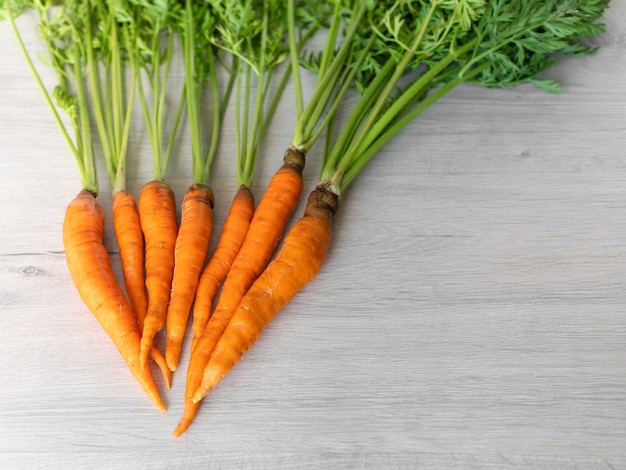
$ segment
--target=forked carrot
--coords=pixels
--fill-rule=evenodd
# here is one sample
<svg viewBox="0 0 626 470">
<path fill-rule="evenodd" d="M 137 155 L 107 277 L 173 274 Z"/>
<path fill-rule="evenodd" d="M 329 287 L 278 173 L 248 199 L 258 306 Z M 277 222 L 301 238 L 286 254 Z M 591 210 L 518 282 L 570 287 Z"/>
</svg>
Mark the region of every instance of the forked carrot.
<svg viewBox="0 0 626 470">
<path fill-rule="evenodd" d="M 148 295 L 148 306 L 142 332 L 141 345 L 140 365 L 144 369 L 147 357 L 153 346 L 155 336 L 165 325 L 174 268 L 174 252 L 178 228 L 174 194 L 170 187 L 163 180 L 154 180 L 144 185 L 141 191 L 138 205 L 142 230 L 145 240 L 145 262 L 146 278 L 145 283 Z"/>
<path fill-rule="evenodd" d="M 202 274 L 197 289 L 193 312 L 193 331 L 192 350 L 205 328 L 211 314 L 213 301 L 229 270 L 240 249 L 249 227 L 254 211 L 254 198 L 249 188 L 242 184 L 234 197 L 216 248 Z"/>
<path fill-rule="evenodd" d="M 112 204 L 113 224 L 119 249 L 126 292 L 137 318 L 140 331 L 142 331 L 147 310 L 147 297 L 145 287 L 144 252 L 144 242 L 137 205 L 132 194 L 125 190 L 119 190 L 113 195 Z M 167 388 L 171 388 L 171 372 L 167 366 L 164 355 L 154 345 L 150 352 L 150 356 L 161 370 Z"/>
<path fill-rule="evenodd" d="M 169 369 L 174 372 L 177 368 L 178 362 L 187 325 L 187 321 L 207 254 L 212 230 L 213 206 L 214 196 L 208 185 L 194 184 L 187 191 L 182 204 L 182 212 L 180 228 L 175 243 L 175 260 L 170 302 L 167 314 L 167 328 L 166 361 Z"/>
<path fill-rule="evenodd" d="M 102 242 L 104 227 L 104 215 L 101 207 L 92 192 L 83 189 L 67 208 L 63 225 L 63 240 L 67 261 L 71 276 L 82 299 L 113 341 L 132 373 L 161 412 L 166 411 L 149 368 L 143 369 L 140 365 L 140 333 L 135 315 L 131 305 L 126 299 L 114 276 L 108 253 Z"/>
<path fill-rule="evenodd" d="M 192 401 L 197 403 L 225 376 L 260 335 L 263 329 L 283 306 L 319 272 L 331 241 L 333 217 L 338 205 L 338 197 L 324 185 L 320 185 L 310 194 L 303 217 L 292 227 L 285 239 L 283 245 L 276 256 L 250 288 L 241 301 L 216 345 L 204 370 L 200 386 L 193 394 Z"/>
</svg>

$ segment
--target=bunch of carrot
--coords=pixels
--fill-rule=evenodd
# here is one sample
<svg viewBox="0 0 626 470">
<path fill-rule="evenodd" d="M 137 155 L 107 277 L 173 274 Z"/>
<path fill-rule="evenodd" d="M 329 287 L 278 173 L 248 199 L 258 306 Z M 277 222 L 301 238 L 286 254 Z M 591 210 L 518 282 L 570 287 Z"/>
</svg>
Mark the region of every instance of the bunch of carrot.
<svg viewBox="0 0 626 470">
<path fill-rule="evenodd" d="M 3 9 L 80 170 L 83 190 L 68 206 L 63 232 L 68 265 L 79 294 L 117 346 L 128 367 L 160 409 L 165 410 L 148 366 L 148 356 L 158 365 L 169 388 L 172 372 L 177 370 L 189 316 L 193 310 L 193 330 L 182 417 L 173 435 L 179 436 L 191 425 L 203 397 L 229 372 L 277 313 L 320 271 L 331 241 L 333 220 L 346 189 L 375 154 L 402 129 L 459 84 L 469 82 L 491 87 L 529 82 L 548 91 L 558 91 L 558 85 L 537 76 L 555 63 L 555 54 L 586 54 L 593 50 L 582 41 L 604 31 L 598 22 L 609 1 L 592 1 L 411 0 L 304 2 L 289 0 L 191 2 L 122 0 L 108 2 L 39 0 L 28 2 L 5 1 Z M 215 252 L 208 257 L 214 199 L 208 180 L 231 92 L 235 92 L 237 191 Z M 294 90 L 294 134 L 280 165 L 255 209 L 251 190 L 259 149 L 290 76 Z M 125 186 L 126 152 L 135 93 L 139 100 L 154 156 L 154 180 L 142 187 L 138 207 Z M 97 201 L 98 188 L 89 114 L 93 115 L 113 195 L 113 219 L 122 261 L 126 296 L 114 277 L 106 249 L 102 246 L 103 212 Z M 22 43 L 12 18 L 25 8 L 37 8 L 41 31 L 60 82 L 52 96 L 46 91 Z M 169 157 L 185 108 L 191 137 L 193 182 L 183 199 L 179 226 L 174 195 L 165 180 Z M 274 253 L 303 188 L 302 174 L 309 150 L 322 136 L 326 136 L 319 182 L 308 197 L 303 217 L 291 228 L 278 252 Z M 165 140 L 165 98 L 175 38 L 180 38 L 185 77 L 169 138 Z M 205 151 L 200 109 L 202 90 L 208 88 L 213 108 L 209 148 Z M 326 42 L 319 54 L 305 54 L 303 45 L 321 28 L 326 28 Z M 300 75 L 301 65 L 317 73 L 315 86 L 306 106 Z M 354 87 L 361 96 L 340 123 L 337 110 Z M 270 86 L 278 66 L 290 60 L 273 95 Z M 164 326 L 167 331 L 165 358 L 154 340 Z M 56 109 L 67 110 L 74 137 L 65 127 Z M 225 64 L 226 86 L 222 95 L 217 64 Z"/>
</svg>

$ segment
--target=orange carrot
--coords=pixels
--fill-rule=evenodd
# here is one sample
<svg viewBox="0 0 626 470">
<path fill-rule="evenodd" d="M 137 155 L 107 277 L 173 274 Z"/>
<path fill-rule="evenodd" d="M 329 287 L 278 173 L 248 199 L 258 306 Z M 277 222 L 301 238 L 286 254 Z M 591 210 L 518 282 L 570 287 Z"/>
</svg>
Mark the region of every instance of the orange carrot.
<svg viewBox="0 0 626 470">
<path fill-rule="evenodd" d="M 254 202 L 252 192 L 243 184 L 236 193 L 227 216 L 221 236 L 215 251 L 203 272 L 198 285 L 193 311 L 194 311 L 192 352 L 197 341 L 208 321 L 211 313 L 212 302 L 244 240 L 254 211 Z M 194 390 L 200 385 L 202 368 L 206 361 L 202 355 L 192 355 L 188 368 L 198 372 L 195 379 L 188 375 L 185 396 L 184 415 L 173 435 L 177 437 L 185 431 L 195 416 L 199 405 L 191 402 L 191 396 Z"/>
<path fill-rule="evenodd" d="M 223 230 L 216 248 L 201 276 L 198 284 L 193 311 L 193 334 L 192 349 L 205 328 L 210 316 L 213 301 L 231 266 L 240 249 L 249 227 L 254 211 L 254 199 L 249 187 L 241 185 L 234 198 L 224 224 Z"/>
<path fill-rule="evenodd" d="M 142 386 L 145 392 L 161 411 L 165 412 L 165 407 L 160 397 L 159 392 L 149 369 L 141 369 L 140 364 L 140 333 L 137 321 L 132 307 L 125 297 L 114 276 L 108 253 L 102 243 L 104 228 L 104 215 L 101 207 L 92 192 L 84 190 L 67 206 L 63 227 L 63 241 L 69 269 L 75 285 L 82 299 L 113 341 L 132 373 Z"/>
<path fill-rule="evenodd" d="M 147 309 L 147 298 L 145 288 L 144 253 L 144 242 L 139 215 L 134 197 L 127 190 L 119 190 L 113 196 L 112 202 L 113 224 L 119 248 L 126 293 L 136 315 L 140 330 L 142 331 Z M 160 369 L 168 389 L 171 387 L 171 372 L 166 364 L 165 356 L 154 346 L 149 353 L 151 357 Z"/>
<path fill-rule="evenodd" d="M 292 147 L 285 154 L 283 164 L 272 178 L 254 214 L 242 246 L 229 271 L 223 286 L 218 303 L 202 334 L 197 340 L 192 350 L 187 372 L 183 416 L 173 435 L 178 436 L 186 430 L 197 413 L 198 405 L 191 401 L 193 394 L 201 382 L 202 373 L 210 357 L 214 347 L 222 334 L 241 299 L 270 259 L 287 222 L 300 196 L 302 188 L 302 170 L 304 166 L 304 154 Z"/>
<path fill-rule="evenodd" d="M 139 216 L 134 198 L 126 189 L 115 193 L 112 200 L 113 225 L 120 252 L 124 281 L 129 301 L 133 307 L 141 325 L 142 324 L 147 310 L 147 298 L 145 290 L 144 257 L 144 243 Z"/>
<path fill-rule="evenodd" d="M 148 183 L 142 188 L 139 199 L 139 211 L 142 230 L 145 240 L 145 254 L 146 286 L 148 294 L 148 306 L 143 328 L 141 343 L 140 363 L 141 367 L 145 367 L 147 357 L 153 346 L 155 335 L 162 329 L 165 324 L 174 267 L 174 250 L 178 229 L 174 194 L 168 185 L 162 180 L 155 180 Z"/>
<path fill-rule="evenodd" d="M 319 271 L 325 258 L 331 239 L 333 218 L 338 202 L 338 197 L 323 185 L 319 185 L 309 197 L 303 217 L 295 224 L 286 237 L 279 253 L 254 283 L 243 298 L 214 349 L 209 361 L 204 370 L 201 384 L 192 397 L 192 401 L 198 402 L 225 376 L 260 335 L 263 329 L 272 319 Z"/>
<path fill-rule="evenodd" d="M 214 197 L 209 186 L 202 184 L 193 184 L 188 190 L 183 200 L 181 222 L 175 246 L 175 260 L 170 302 L 167 313 L 167 328 L 166 361 L 170 371 L 176 371 L 189 315 L 207 253 L 212 229 L 212 212 Z"/>
</svg>

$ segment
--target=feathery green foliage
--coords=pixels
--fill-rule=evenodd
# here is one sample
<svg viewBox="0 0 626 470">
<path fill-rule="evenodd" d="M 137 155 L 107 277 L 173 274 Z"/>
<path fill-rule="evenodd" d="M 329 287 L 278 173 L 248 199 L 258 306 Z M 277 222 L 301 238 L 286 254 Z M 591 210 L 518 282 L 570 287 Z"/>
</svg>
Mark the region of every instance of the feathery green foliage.
<svg viewBox="0 0 626 470">
<path fill-rule="evenodd" d="M 601 33 L 605 28 L 598 21 L 608 6 L 609 0 L 515 0 L 409 0 L 401 2 L 385 0 L 368 2 L 366 21 L 355 15 L 346 16 L 346 28 L 357 22 L 361 33 L 355 43 L 363 50 L 368 47 L 367 59 L 355 77 L 356 85 L 362 96 L 334 142 L 327 144 L 321 177 L 338 195 L 344 190 L 374 154 L 409 122 L 459 84 L 468 81 L 488 87 L 511 86 L 526 82 L 550 92 L 560 92 L 560 86 L 553 81 L 539 77 L 563 55 L 585 55 L 594 51 L 584 40 Z M 370 46 L 372 31 L 376 38 Z"/>
</svg>

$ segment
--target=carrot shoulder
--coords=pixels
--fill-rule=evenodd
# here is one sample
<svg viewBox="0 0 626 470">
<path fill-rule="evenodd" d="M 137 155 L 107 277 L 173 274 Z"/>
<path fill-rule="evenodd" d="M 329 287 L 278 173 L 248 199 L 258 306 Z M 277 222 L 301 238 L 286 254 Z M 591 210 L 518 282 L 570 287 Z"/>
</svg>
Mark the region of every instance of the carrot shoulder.
<svg viewBox="0 0 626 470">
<path fill-rule="evenodd" d="M 82 299 L 114 343 L 125 362 L 146 393 L 163 413 L 165 408 L 149 368 L 141 369 L 139 357 L 141 336 L 135 314 L 115 278 L 107 251 L 102 243 L 104 228 L 104 216 L 101 206 L 91 192 L 83 190 L 70 203 L 67 208 L 63 225 L 63 241 L 70 273 L 73 280 Z"/>
<path fill-rule="evenodd" d="M 140 330 L 142 332 L 147 309 L 147 297 L 145 288 L 144 243 L 139 214 L 135 200 L 131 193 L 125 190 L 119 190 L 113 195 L 112 204 L 113 224 L 120 253 L 125 288 L 128 298 L 137 318 Z M 169 389 L 171 385 L 171 372 L 167 366 L 163 354 L 154 346 L 150 352 L 151 357 L 160 369 L 165 381 L 165 385 Z"/>
<path fill-rule="evenodd" d="M 304 215 L 290 230 L 278 254 L 254 283 L 243 298 L 214 349 L 209 361 L 203 372 L 201 385 L 194 393 L 192 401 L 198 402 L 224 377 L 256 340 L 264 328 L 273 318 L 319 271 L 325 258 L 331 241 L 333 217 L 337 207 L 337 197 L 324 186 L 320 185 L 310 194 Z"/>
<path fill-rule="evenodd" d="M 178 229 L 174 194 L 169 186 L 161 180 L 155 180 L 148 183 L 142 188 L 139 199 L 139 209 L 141 225 L 145 240 L 145 264 L 146 276 L 145 283 L 148 295 L 148 305 L 142 333 L 140 363 L 143 368 L 154 343 L 154 337 L 165 325 L 174 267 L 174 250 Z"/>
<path fill-rule="evenodd" d="M 193 334 L 192 349 L 204 330 L 211 314 L 213 301 L 231 266 L 240 249 L 249 228 L 250 222 L 254 212 L 254 199 L 249 187 L 241 185 L 234 197 L 216 248 L 207 265 L 203 271 L 198 284 L 193 311 Z"/>
<path fill-rule="evenodd" d="M 193 303 L 201 272 L 207 255 L 212 228 L 212 213 L 214 197 L 210 188 L 202 184 L 193 184 L 187 191 L 182 204 L 182 211 L 181 222 L 175 245 L 175 260 L 170 302 L 167 313 L 167 328 L 166 361 L 170 370 L 174 372 L 177 368 L 189 314 Z"/>
</svg>

